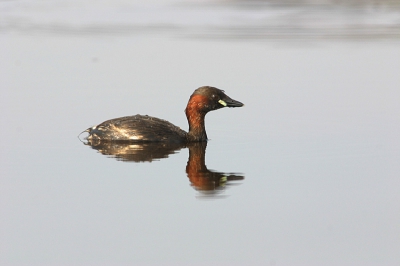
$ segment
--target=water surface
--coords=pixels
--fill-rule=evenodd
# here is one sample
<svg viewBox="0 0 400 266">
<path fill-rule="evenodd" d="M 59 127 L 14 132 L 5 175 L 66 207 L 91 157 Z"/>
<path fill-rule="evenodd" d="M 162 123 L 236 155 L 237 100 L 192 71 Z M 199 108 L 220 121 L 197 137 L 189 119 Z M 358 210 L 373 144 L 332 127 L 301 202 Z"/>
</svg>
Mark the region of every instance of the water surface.
<svg viewBox="0 0 400 266">
<path fill-rule="evenodd" d="M 310 34 L 287 41 L 266 35 L 261 38 L 245 37 L 222 30 L 227 39 L 201 35 L 193 23 L 209 29 L 210 25 L 194 16 L 181 16 L 188 10 L 199 17 L 202 11 L 196 6 L 176 4 L 128 5 L 119 9 L 117 4 L 80 4 L 72 2 L 16 2 L 2 3 L 3 24 L 0 36 L 1 70 L 1 210 L 0 265 L 329 265 L 396 265 L 400 264 L 399 195 L 400 124 L 399 89 L 400 50 L 397 37 L 347 38 L 351 33 L 324 42 Z M 163 118 L 187 130 L 187 125 L 183 111 L 191 92 L 202 85 L 212 85 L 224 90 L 231 97 L 246 104 L 243 108 L 224 109 L 209 113 L 205 119 L 209 139 L 204 155 L 201 147 L 192 147 L 192 153 L 205 157 L 203 162 L 189 159 L 189 147 L 179 147 L 137 162 L 83 145 L 76 136 L 83 130 L 110 118 L 141 113 Z M 138 23 L 129 15 L 145 8 L 152 15 L 166 11 L 159 24 L 173 27 L 136 31 L 122 29 L 114 34 L 115 23 L 125 19 L 129 29 Z M 229 25 L 229 11 L 258 20 L 253 10 L 235 5 L 227 8 L 204 6 L 205 11 L 213 13 L 218 25 Z M 196 176 L 187 168 L 191 161 L 204 170 Z M 12 19 L 25 22 L 24 27 L 7 26 Z M 138 147 L 125 147 L 119 154 L 133 154 Z M 279 7 L 288 13 L 297 6 Z M 96 31 L 87 29 L 89 19 L 95 27 Z M 150 25 L 155 25 L 155 16 L 148 16 Z M 211 183 L 201 183 L 205 175 Z M 231 175 L 242 177 L 227 181 Z M 396 9 L 389 9 L 389 13 L 396 15 Z"/>
</svg>

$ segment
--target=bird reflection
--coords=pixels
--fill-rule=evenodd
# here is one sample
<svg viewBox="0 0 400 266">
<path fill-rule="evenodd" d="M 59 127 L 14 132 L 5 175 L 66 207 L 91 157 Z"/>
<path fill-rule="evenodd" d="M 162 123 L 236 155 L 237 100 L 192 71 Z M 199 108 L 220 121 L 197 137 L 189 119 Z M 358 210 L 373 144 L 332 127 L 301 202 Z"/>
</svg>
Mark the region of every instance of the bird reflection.
<svg viewBox="0 0 400 266">
<path fill-rule="evenodd" d="M 102 154 L 121 161 L 128 162 L 152 162 L 160 159 L 167 158 L 172 154 L 179 152 L 183 148 L 189 148 L 189 158 L 186 167 L 186 172 L 193 188 L 200 192 L 202 197 L 214 196 L 218 195 L 228 186 L 235 184 L 233 181 L 243 180 L 245 176 L 235 173 L 226 173 L 209 170 L 205 164 L 205 155 L 207 144 L 207 142 L 196 142 L 183 144 L 175 143 L 164 143 L 160 142 L 148 143 L 133 143 L 107 142 L 96 140 L 88 140 L 85 144 L 98 151 Z"/>
<path fill-rule="evenodd" d="M 104 155 L 114 158 L 120 161 L 131 162 L 151 162 L 158 159 L 167 158 L 170 154 L 174 154 L 186 146 L 178 143 L 167 143 L 159 142 L 139 143 L 115 142 L 96 140 L 87 140 L 85 144 L 90 146 Z"/>
<path fill-rule="evenodd" d="M 231 183 L 229 181 L 239 180 L 243 180 L 244 176 L 233 173 L 229 174 L 224 173 L 211 170 L 208 169 L 205 164 L 205 154 L 207 142 L 197 142 L 188 144 L 189 152 L 189 157 L 186 168 L 186 172 L 189 179 L 193 187 L 197 190 L 203 192 L 203 195 L 212 194 L 216 193 L 224 188 Z"/>
</svg>

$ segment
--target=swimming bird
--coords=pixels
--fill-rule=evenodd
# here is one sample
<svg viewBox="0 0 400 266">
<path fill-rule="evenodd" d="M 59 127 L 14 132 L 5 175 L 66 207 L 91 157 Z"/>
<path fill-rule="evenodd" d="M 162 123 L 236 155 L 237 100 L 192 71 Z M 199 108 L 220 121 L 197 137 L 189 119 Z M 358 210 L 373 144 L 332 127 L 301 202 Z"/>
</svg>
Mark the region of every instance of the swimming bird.
<svg viewBox="0 0 400 266">
<path fill-rule="evenodd" d="M 210 111 L 217 110 L 226 107 L 241 107 L 245 104 L 232 99 L 224 93 L 224 91 L 214 87 L 204 86 L 195 90 L 188 101 L 185 111 L 189 126 L 189 131 L 187 132 L 165 120 L 145 115 L 140 115 L 128 116 L 112 119 L 87 129 L 83 132 L 88 132 L 87 140 L 114 141 L 139 142 L 174 142 L 178 143 L 193 142 L 200 142 L 208 140 L 205 128 L 205 115 Z"/>
</svg>

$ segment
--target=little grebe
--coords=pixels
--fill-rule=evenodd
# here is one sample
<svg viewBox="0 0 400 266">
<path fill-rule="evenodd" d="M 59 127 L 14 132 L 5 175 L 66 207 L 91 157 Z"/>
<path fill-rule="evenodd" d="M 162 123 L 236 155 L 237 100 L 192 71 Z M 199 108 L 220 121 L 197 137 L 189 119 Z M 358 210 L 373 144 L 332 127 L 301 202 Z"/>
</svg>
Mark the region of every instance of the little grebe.
<svg viewBox="0 0 400 266">
<path fill-rule="evenodd" d="M 96 126 L 91 127 L 84 131 L 89 133 L 88 140 L 120 141 L 141 142 L 192 142 L 207 141 L 204 119 L 206 114 L 210 111 L 216 110 L 225 107 L 242 107 L 243 103 L 232 99 L 225 94 L 224 91 L 213 87 L 204 86 L 195 90 L 189 100 L 185 111 L 189 126 L 189 132 L 186 132 L 169 122 L 161 119 L 145 115 L 141 115 L 129 116 L 108 120 Z"/>
</svg>

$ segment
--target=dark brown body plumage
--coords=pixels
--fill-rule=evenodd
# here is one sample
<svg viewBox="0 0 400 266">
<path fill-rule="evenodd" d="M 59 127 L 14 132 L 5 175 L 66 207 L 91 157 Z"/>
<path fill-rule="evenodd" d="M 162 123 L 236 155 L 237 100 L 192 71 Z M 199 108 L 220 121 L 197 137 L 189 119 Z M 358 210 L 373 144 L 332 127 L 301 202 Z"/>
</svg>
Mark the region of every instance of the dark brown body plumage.
<svg viewBox="0 0 400 266">
<path fill-rule="evenodd" d="M 145 115 L 128 116 L 109 120 L 108 120 L 92 128 L 88 129 L 90 134 L 87 139 L 92 140 L 100 140 L 127 141 L 158 142 L 158 141 L 167 142 L 184 142 L 187 136 L 186 132 L 180 128 L 165 120 Z"/>
</svg>

